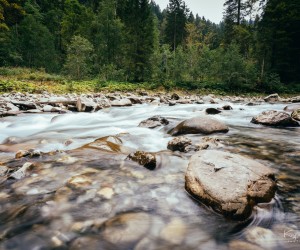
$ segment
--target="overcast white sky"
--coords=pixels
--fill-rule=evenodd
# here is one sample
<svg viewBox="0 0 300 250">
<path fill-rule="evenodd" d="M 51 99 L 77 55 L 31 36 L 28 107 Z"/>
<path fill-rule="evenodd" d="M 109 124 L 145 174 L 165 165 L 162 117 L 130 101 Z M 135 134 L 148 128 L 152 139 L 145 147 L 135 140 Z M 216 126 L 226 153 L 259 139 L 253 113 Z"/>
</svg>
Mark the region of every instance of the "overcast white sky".
<svg viewBox="0 0 300 250">
<path fill-rule="evenodd" d="M 225 1 L 226 0 L 185 0 L 185 2 L 188 7 L 193 13 L 195 15 L 198 13 L 201 17 L 203 16 L 213 22 L 218 23 L 222 20 L 223 14 L 223 5 Z M 160 7 L 162 10 L 168 6 L 169 0 L 154 0 Z"/>
</svg>

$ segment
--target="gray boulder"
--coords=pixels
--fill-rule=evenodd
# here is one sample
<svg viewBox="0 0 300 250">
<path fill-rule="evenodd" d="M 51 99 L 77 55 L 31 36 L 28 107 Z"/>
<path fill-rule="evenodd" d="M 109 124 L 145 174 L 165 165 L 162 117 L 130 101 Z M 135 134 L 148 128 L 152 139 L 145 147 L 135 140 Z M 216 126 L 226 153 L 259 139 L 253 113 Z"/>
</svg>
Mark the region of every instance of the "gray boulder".
<svg viewBox="0 0 300 250">
<path fill-rule="evenodd" d="M 274 178 L 274 174 L 271 169 L 258 162 L 246 157 L 226 152 L 214 150 L 205 150 L 197 153 L 191 157 L 185 177 L 185 187 L 188 192 L 195 197 L 218 212 L 233 219 L 242 220 L 250 216 L 254 205 L 261 202 L 270 202 L 275 195 L 276 185 Z"/>
<path fill-rule="evenodd" d="M 300 109 L 297 109 L 293 111 L 291 115 L 292 118 L 298 121 L 300 121 Z"/>
<path fill-rule="evenodd" d="M 272 94 L 264 98 L 264 101 L 266 102 L 275 103 L 273 102 L 278 102 L 280 99 L 279 95 L 276 93 L 274 94 Z"/>
<path fill-rule="evenodd" d="M 300 109 L 300 104 L 292 104 L 287 106 L 283 109 L 285 110 L 283 111 L 292 112 L 297 109 Z"/>
<path fill-rule="evenodd" d="M 128 99 L 126 98 L 122 98 L 124 99 L 116 100 L 111 101 L 111 106 L 116 107 L 131 106 L 132 106 L 132 102 Z"/>
<path fill-rule="evenodd" d="M 295 127 L 299 126 L 299 123 L 291 117 L 288 113 L 280 111 L 275 111 L 271 110 L 273 111 L 267 111 L 263 112 L 257 116 L 252 118 L 251 122 L 255 124 L 260 124 L 268 126 L 290 127 Z"/>
<path fill-rule="evenodd" d="M 136 162 L 141 165 L 150 170 L 154 170 L 155 169 L 157 164 L 156 159 L 156 157 L 154 153 L 152 153 L 141 151 L 136 151 L 136 152 L 129 154 L 127 158 L 135 162 Z"/>
<path fill-rule="evenodd" d="M 214 108 L 207 108 L 205 111 L 207 114 L 212 115 L 218 114 L 222 112 L 218 109 Z"/>
<path fill-rule="evenodd" d="M 158 127 L 164 125 L 168 125 L 169 123 L 169 122 L 166 118 L 159 116 L 154 116 L 149 118 L 145 120 L 144 120 L 137 126 L 142 127 L 150 128 L 150 129 Z"/>
<path fill-rule="evenodd" d="M 205 116 L 201 117 L 197 117 L 186 120 L 180 123 L 173 129 L 168 132 L 173 136 L 185 134 L 203 134 L 222 133 L 226 133 L 230 130 L 229 129 L 225 124 L 215 119 L 208 117 Z"/>
<path fill-rule="evenodd" d="M 168 142 L 167 148 L 172 151 L 188 152 L 192 145 L 192 143 L 191 139 L 184 137 L 177 137 Z"/>
<path fill-rule="evenodd" d="M 80 97 L 80 98 L 77 99 L 76 106 L 78 112 L 91 112 L 95 110 L 97 106 L 97 105 L 92 99 Z"/>
</svg>

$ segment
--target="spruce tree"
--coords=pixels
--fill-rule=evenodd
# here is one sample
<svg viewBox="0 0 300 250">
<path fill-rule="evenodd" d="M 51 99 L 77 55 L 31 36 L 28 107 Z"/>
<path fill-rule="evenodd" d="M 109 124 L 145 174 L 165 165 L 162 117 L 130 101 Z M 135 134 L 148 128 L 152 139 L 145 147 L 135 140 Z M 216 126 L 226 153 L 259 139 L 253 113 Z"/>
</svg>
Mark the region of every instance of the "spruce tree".
<svg viewBox="0 0 300 250">
<path fill-rule="evenodd" d="M 167 15 L 166 20 L 167 22 L 165 30 L 165 42 L 170 45 L 174 52 L 177 47 L 178 46 L 183 44 L 187 36 L 187 32 L 185 28 L 186 27 L 189 11 L 184 1 L 180 0 L 170 0 L 167 9 Z"/>
</svg>

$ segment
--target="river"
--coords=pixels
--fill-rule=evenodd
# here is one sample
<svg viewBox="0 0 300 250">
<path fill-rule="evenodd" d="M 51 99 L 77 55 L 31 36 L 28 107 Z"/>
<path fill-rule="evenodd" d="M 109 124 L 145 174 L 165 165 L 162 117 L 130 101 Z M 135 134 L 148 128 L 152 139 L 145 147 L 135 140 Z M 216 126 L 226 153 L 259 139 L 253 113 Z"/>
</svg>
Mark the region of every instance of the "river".
<svg viewBox="0 0 300 250">
<path fill-rule="evenodd" d="M 250 218 L 242 222 L 231 221 L 218 214 L 191 198 L 184 189 L 184 176 L 190 154 L 167 151 L 167 144 L 172 138 L 167 132 L 167 128 L 150 129 L 137 127 L 141 121 L 155 115 L 160 115 L 167 118 L 174 124 L 185 119 L 204 114 L 204 110 L 209 107 L 220 107 L 225 104 L 191 104 L 170 106 L 145 104 L 128 107 L 103 109 L 95 113 L 47 114 L 24 114 L 14 117 L 8 117 L 0 119 L 0 160 L 11 168 L 22 166 L 28 159 L 13 160 L 17 150 L 33 148 L 49 154 L 28 160 L 38 164 L 31 174 L 19 180 L 0 178 L 0 249 L 170 249 L 300 249 L 300 128 L 270 128 L 250 123 L 252 117 L 266 110 L 283 110 L 286 104 L 264 104 L 248 106 L 243 103 L 229 103 L 233 109 L 212 116 L 228 125 L 230 129 L 229 133 L 211 135 L 223 142 L 222 150 L 229 151 L 248 156 L 274 169 L 277 180 L 278 190 L 272 202 L 256 206 Z M 158 168 L 152 171 L 125 160 L 125 154 L 81 147 L 99 138 L 116 134 L 126 148 L 158 153 Z M 188 135 L 196 144 L 203 135 Z"/>
</svg>

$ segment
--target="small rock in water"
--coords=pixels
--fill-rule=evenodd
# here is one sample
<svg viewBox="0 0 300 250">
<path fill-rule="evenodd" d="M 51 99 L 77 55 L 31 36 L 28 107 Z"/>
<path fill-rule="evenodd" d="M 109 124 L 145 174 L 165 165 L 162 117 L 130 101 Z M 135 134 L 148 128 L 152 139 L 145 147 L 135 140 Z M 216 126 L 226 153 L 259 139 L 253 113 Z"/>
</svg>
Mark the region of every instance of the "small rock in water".
<svg viewBox="0 0 300 250">
<path fill-rule="evenodd" d="M 29 157 L 34 158 L 32 157 L 37 157 L 41 156 L 42 153 L 40 151 L 33 149 L 29 149 L 31 150 L 20 150 L 16 153 L 15 158 L 18 159 L 29 156 Z"/>
<path fill-rule="evenodd" d="M 91 185 L 92 184 L 92 180 L 86 176 L 82 175 L 77 175 L 79 176 L 74 176 L 67 182 L 70 187 L 75 188 L 84 188 Z"/>
<path fill-rule="evenodd" d="M 218 114 L 222 112 L 221 111 L 215 108 L 207 108 L 205 111 L 207 114 L 212 115 Z"/>
<path fill-rule="evenodd" d="M 162 239 L 163 239 L 172 243 L 177 245 L 181 244 L 184 239 L 187 232 L 187 228 L 186 226 L 180 218 L 175 218 L 168 224 L 167 224 L 165 228 L 163 228 L 160 234 Z"/>
<path fill-rule="evenodd" d="M 21 168 L 12 174 L 11 173 L 10 178 L 12 178 L 18 180 L 22 179 L 23 178 L 29 174 L 29 171 L 38 166 L 34 163 L 28 162 L 26 162 Z"/>
<path fill-rule="evenodd" d="M 154 116 L 152 117 L 142 121 L 138 126 L 141 127 L 151 128 L 155 128 L 161 126 L 170 124 L 169 123 L 169 122 L 166 118 L 159 116 Z"/>
<path fill-rule="evenodd" d="M 145 213 L 142 212 L 138 213 L 126 213 L 118 215 L 110 219 L 103 224 L 103 228 L 102 234 L 104 239 L 109 242 L 114 244 L 117 246 L 122 246 L 123 249 L 130 249 L 133 244 L 135 244 L 145 236 L 146 236 L 149 230 L 151 225 L 150 216 Z"/>
<path fill-rule="evenodd" d="M 31 155 L 30 154 L 30 152 L 25 150 L 20 150 L 16 153 L 15 158 L 18 159 Z"/>
<path fill-rule="evenodd" d="M 293 111 L 291 115 L 292 118 L 298 121 L 300 121 L 300 109 L 297 109 Z"/>
<path fill-rule="evenodd" d="M 167 148 L 172 151 L 186 152 L 193 151 L 199 151 L 199 147 L 197 146 L 192 145 L 192 141 L 189 139 L 185 137 L 177 137 L 168 142 L 168 144 Z"/>
<path fill-rule="evenodd" d="M 288 113 L 284 112 L 277 111 L 271 110 L 273 111 L 267 111 L 263 112 L 257 116 L 252 118 L 251 122 L 255 124 L 260 124 L 268 126 L 287 127 L 298 127 L 299 125 L 299 123 L 291 117 Z"/>
<path fill-rule="evenodd" d="M 262 250 L 265 248 L 262 248 L 256 245 L 249 243 L 245 241 L 238 240 L 234 240 L 229 243 L 229 249 L 232 250 Z"/>
<path fill-rule="evenodd" d="M 146 168 L 150 170 L 154 170 L 156 167 L 156 159 L 155 154 L 142 151 L 137 151 L 134 153 L 129 154 L 127 158 L 138 163 L 138 164 L 142 165 Z"/>
<path fill-rule="evenodd" d="M 0 162 L 0 177 L 3 176 L 4 176 L 8 173 L 9 169 L 5 166 L 3 164 L 2 166 Z"/>
<path fill-rule="evenodd" d="M 114 192 L 112 188 L 108 187 L 106 187 L 102 188 L 100 191 L 96 192 L 101 196 L 107 199 L 111 199 L 114 194 Z"/>
<path fill-rule="evenodd" d="M 274 249 L 277 247 L 278 247 L 277 237 L 276 236 L 271 230 L 260 227 L 254 227 L 249 229 L 248 229 L 245 234 L 246 234 L 246 239 L 250 242 L 260 246 L 265 249 Z"/>
<path fill-rule="evenodd" d="M 224 110 L 232 110 L 233 108 L 229 105 L 225 105 L 221 108 Z"/>
</svg>

